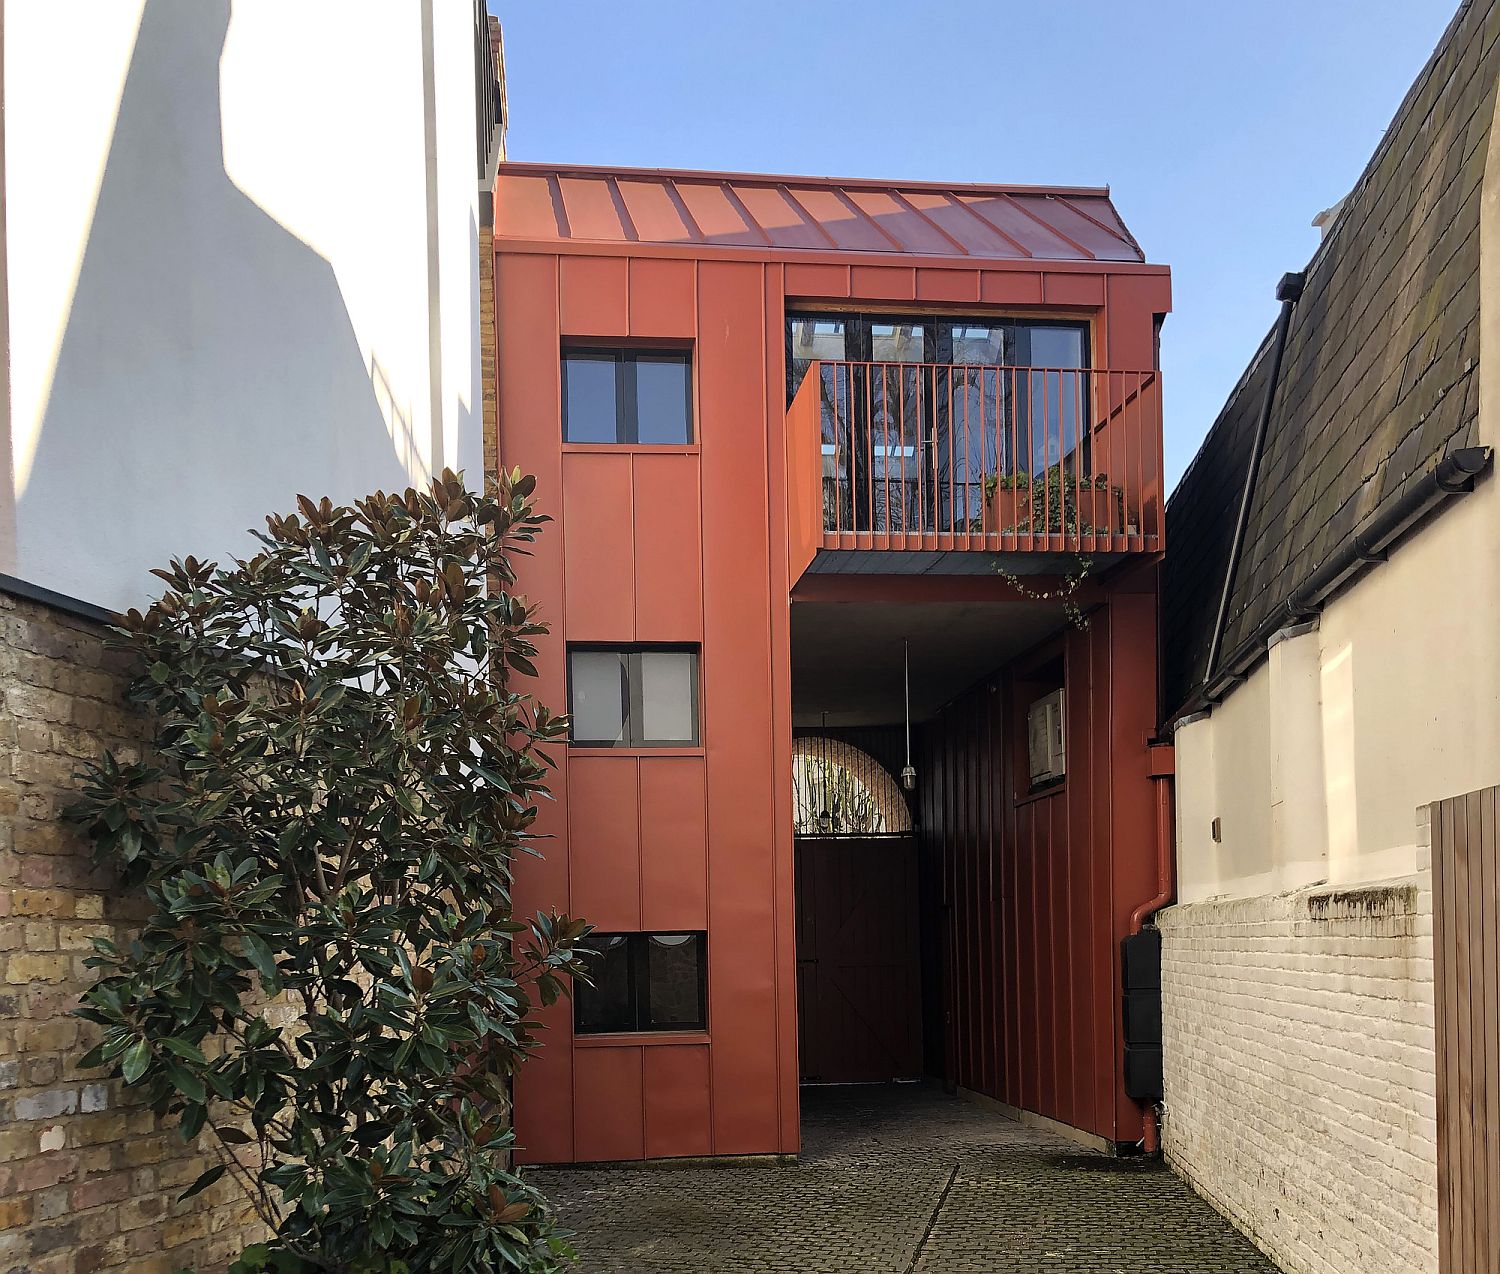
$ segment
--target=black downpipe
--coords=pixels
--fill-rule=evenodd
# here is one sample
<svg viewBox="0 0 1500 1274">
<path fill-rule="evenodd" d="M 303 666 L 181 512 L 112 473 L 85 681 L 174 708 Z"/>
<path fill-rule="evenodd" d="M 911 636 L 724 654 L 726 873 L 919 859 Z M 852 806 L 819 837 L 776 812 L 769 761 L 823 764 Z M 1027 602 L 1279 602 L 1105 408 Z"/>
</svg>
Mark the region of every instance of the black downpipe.
<svg viewBox="0 0 1500 1274">
<path fill-rule="evenodd" d="M 1267 431 L 1273 408 L 1293 310 L 1302 293 L 1304 276 L 1301 272 L 1289 272 L 1281 278 L 1275 294 L 1282 305 L 1273 337 L 1272 358 L 1264 399 L 1255 430 L 1219 604 L 1204 672 L 1204 687 L 1212 679 L 1221 647 L 1233 585 L 1240 559 Z"/>
</svg>

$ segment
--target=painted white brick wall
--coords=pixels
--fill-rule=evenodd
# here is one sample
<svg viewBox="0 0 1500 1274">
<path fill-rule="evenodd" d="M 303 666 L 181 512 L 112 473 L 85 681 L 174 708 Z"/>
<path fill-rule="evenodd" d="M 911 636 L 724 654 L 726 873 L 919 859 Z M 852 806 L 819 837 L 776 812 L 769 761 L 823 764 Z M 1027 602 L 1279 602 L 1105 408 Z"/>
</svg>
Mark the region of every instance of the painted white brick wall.
<svg viewBox="0 0 1500 1274">
<path fill-rule="evenodd" d="M 1179 905 L 1162 912 L 1165 1096 L 1164 1151 L 1172 1166 L 1289 1274 L 1436 1272 L 1436 1137 L 1431 887 L 1426 851 L 1421 875 L 1349 888 L 1321 887 L 1280 895 Z"/>
</svg>

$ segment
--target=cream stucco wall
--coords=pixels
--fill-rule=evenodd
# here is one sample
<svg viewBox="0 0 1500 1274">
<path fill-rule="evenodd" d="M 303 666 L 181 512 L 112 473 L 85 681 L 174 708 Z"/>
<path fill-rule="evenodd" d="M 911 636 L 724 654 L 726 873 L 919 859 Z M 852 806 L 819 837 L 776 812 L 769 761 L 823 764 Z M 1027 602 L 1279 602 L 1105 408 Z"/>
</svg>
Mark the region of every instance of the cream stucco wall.
<svg viewBox="0 0 1500 1274">
<path fill-rule="evenodd" d="M 1442 512 L 1325 608 L 1314 629 L 1273 643 L 1268 658 L 1207 717 L 1181 726 L 1176 735 L 1180 901 L 1254 896 L 1318 883 L 1346 884 L 1412 874 L 1418 870 L 1418 809 L 1435 800 L 1500 782 L 1500 483 L 1490 478 Z M 1219 818 L 1221 841 L 1213 842 L 1210 825 Z"/>
<path fill-rule="evenodd" d="M 351 6 L 329 0 L 7 0 L 4 35 L 4 138 L 9 359 L 9 472 L 0 473 L 0 571 L 114 609 L 137 603 L 152 591 L 147 569 L 185 552 L 219 557 L 251 548 L 244 531 L 303 492 L 345 499 L 418 480 L 445 464 L 478 472 L 481 441 L 478 330 L 478 178 L 475 155 L 473 7 L 469 0 L 419 0 Z"/>
</svg>

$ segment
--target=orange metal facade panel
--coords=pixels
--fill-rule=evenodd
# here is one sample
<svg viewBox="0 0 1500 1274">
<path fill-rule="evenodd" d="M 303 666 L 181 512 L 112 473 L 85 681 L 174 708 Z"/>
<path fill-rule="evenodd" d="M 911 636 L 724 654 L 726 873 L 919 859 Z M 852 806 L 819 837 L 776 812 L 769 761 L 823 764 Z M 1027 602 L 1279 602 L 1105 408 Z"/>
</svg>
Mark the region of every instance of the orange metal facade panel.
<svg viewBox="0 0 1500 1274">
<path fill-rule="evenodd" d="M 1087 260 L 1088 254 L 1036 218 L 1028 204 L 1006 195 L 991 196 L 960 196 L 961 202 L 1003 237 L 1017 245 L 1018 255 L 1063 260 Z"/>
<path fill-rule="evenodd" d="M 630 238 L 618 214 L 608 182 L 600 178 L 561 175 L 556 180 L 572 237 L 593 240 L 625 240 Z"/>
<path fill-rule="evenodd" d="M 842 299 L 850 296 L 850 271 L 848 266 L 804 264 L 788 264 L 785 269 L 785 289 L 788 297 L 826 298 Z"/>
<path fill-rule="evenodd" d="M 569 857 L 573 905 L 576 911 L 603 932 L 634 931 L 641 929 L 640 817 L 638 763 L 633 755 L 613 755 L 601 749 L 589 754 L 578 748 L 570 755 L 568 784 Z"/>
<path fill-rule="evenodd" d="M 575 1156 L 579 1161 L 588 1162 L 639 1159 L 645 1155 L 643 1073 L 642 1046 L 622 1044 L 575 1049 L 574 1067 L 574 1101 L 576 1116 Z"/>
<path fill-rule="evenodd" d="M 623 178 L 616 183 L 628 214 L 641 240 L 664 243 L 685 243 L 695 241 L 698 237 L 683 219 L 680 209 L 669 193 L 667 185 L 655 180 L 631 180 Z"/>
<path fill-rule="evenodd" d="M 916 294 L 918 299 L 923 301 L 964 303 L 979 301 L 979 271 L 917 269 Z"/>
<path fill-rule="evenodd" d="M 678 194 L 696 225 L 706 237 L 717 243 L 747 246 L 765 246 L 769 243 L 766 236 L 748 223 L 728 194 L 727 187 L 717 184 L 685 183 L 677 187 Z"/>
<path fill-rule="evenodd" d="M 539 509 L 555 517 L 562 516 L 562 459 L 560 449 L 557 361 L 557 261 L 547 256 L 508 256 L 496 262 L 497 353 L 501 464 L 522 464 L 537 476 Z M 571 1009 L 565 1000 L 538 1014 L 545 1027 L 542 1052 L 518 1074 L 516 1082 L 518 1157 L 525 1161 L 566 1161 L 573 1157 Z M 567 756 L 562 754 L 552 783 L 556 800 L 541 803 L 535 828 L 544 858 L 526 857 L 515 884 L 516 911 L 526 915 L 543 908 L 569 909 L 567 838 Z M 563 596 L 563 540 L 555 534 L 543 537 L 532 556 L 522 561 L 522 589 L 542 601 L 554 631 L 538 639 L 537 699 L 561 711 L 567 700 L 562 627 L 558 622 Z"/>
<path fill-rule="evenodd" d="M 663 1045 L 644 1048 L 644 1091 L 645 1155 L 650 1158 L 710 1155 L 714 1152 L 711 1132 L 712 1126 L 708 1047 L 700 1045 Z"/>
<path fill-rule="evenodd" d="M 846 197 L 875 222 L 880 231 L 893 240 L 899 250 L 926 255 L 963 255 L 956 241 L 945 235 L 906 202 L 890 192 L 851 190 Z"/>
<path fill-rule="evenodd" d="M 1039 273 L 987 270 L 981 272 L 980 290 L 982 303 L 993 305 L 1039 305 L 1042 301 L 1042 284 L 1043 276 Z"/>
<path fill-rule="evenodd" d="M 830 246 L 830 240 L 780 190 L 766 186 L 748 186 L 736 186 L 736 194 L 759 226 L 773 243 L 781 247 L 822 249 Z"/>
<path fill-rule="evenodd" d="M 694 454 L 637 452 L 633 457 L 633 537 L 627 534 L 627 523 L 614 528 L 614 534 L 627 546 L 633 543 L 635 635 L 639 641 L 698 642 L 702 634 L 702 564 L 700 535 L 699 456 Z"/>
<path fill-rule="evenodd" d="M 642 757 L 639 768 L 641 895 L 641 923 L 647 931 L 703 930 L 708 928 L 708 898 L 706 762 L 702 757 Z M 711 956 L 717 947 L 711 942 Z"/>
<path fill-rule="evenodd" d="M 636 258 L 629 261 L 629 334 L 634 337 L 655 338 L 676 338 L 691 342 L 695 334 L 695 272 L 693 262 Z"/>
<path fill-rule="evenodd" d="M 802 186 L 788 186 L 791 195 L 822 228 L 838 250 L 889 252 L 897 247 L 890 238 L 880 233 L 870 221 L 832 189 Z"/>
<path fill-rule="evenodd" d="M 823 527 L 819 515 L 822 510 L 822 478 L 820 378 L 815 364 L 805 377 L 787 413 L 785 438 L 788 518 L 788 578 L 793 587 L 811 564 L 823 539 Z"/>
<path fill-rule="evenodd" d="M 1049 305 L 1098 307 L 1104 303 L 1104 275 L 1070 274 L 1051 272 L 1044 275 L 1045 287 L 1044 302 Z M 1150 367 L 1149 361 L 1140 366 Z"/>
<path fill-rule="evenodd" d="M 635 637 L 634 576 L 635 565 L 631 529 L 633 518 L 631 455 L 625 451 L 618 453 L 570 452 L 564 456 L 562 478 L 563 502 L 562 537 L 566 546 L 566 581 L 563 608 L 566 631 L 570 640 L 627 643 Z"/>
<path fill-rule="evenodd" d="M 562 337 L 598 337 L 625 333 L 627 321 L 626 308 L 626 261 L 622 258 L 571 256 L 559 259 L 561 318 Z"/>
<path fill-rule="evenodd" d="M 915 298 L 915 272 L 911 268 L 855 265 L 851 269 L 851 292 L 853 296 L 873 300 L 888 300 L 909 301 Z"/>
<path fill-rule="evenodd" d="M 566 232 L 558 224 L 551 181 L 546 176 L 512 173 L 502 182 L 497 182 L 495 192 L 495 224 L 504 226 L 507 233 L 515 237 L 542 240 L 553 239 Z"/>
<path fill-rule="evenodd" d="M 947 194 L 923 192 L 906 192 L 904 196 L 909 204 L 918 210 L 940 230 L 964 245 L 969 254 L 979 258 L 992 257 L 1006 258 L 1021 255 L 1013 242 L 1003 237 L 990 223 L 975 215 L 960 201 Z"/>
<path fill-rule="evenodd" d="M 716 408 L 703 440 L 703 536 L 705 560 L 715 565 L 705 576 L 704 725 L 708 754 L 709 953 L 714 1092 L 733 1098 L 714 1102 L 715 1146 L 718 1153 L 759 1153 L 779 1143 L 776 953 L 774 785 L 785 783 L 790 765 L 773 741 L 766 709 L 771 700 L 767 504 L 767 346 L 763 267 L 715 262 L 700 267 L 699 394 Z"/>
</svg>

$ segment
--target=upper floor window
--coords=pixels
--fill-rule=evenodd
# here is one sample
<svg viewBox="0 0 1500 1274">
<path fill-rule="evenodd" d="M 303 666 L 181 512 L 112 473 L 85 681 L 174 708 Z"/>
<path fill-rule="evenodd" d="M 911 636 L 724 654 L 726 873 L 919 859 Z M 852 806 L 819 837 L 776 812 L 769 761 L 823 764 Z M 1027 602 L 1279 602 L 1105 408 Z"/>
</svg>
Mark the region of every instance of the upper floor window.
<svg viewBox="0 0 1500 1274">
<path fill-rule="evenodd" d="M 632 647 L 572 647 L 568 651 L 570 740 L 575 746 L 610 747 L 696 747 L 699 741 L 698 653 L 695 649 Z"/>
<path fill-rule="evenodd" d="M 693 442 L 692 415 L 691 358 L 687 352 L 639 348 L 565 347 L 562 352 L 562 432 L 565 442 L 647 445 L 687 444 Z"/>
</svg>

